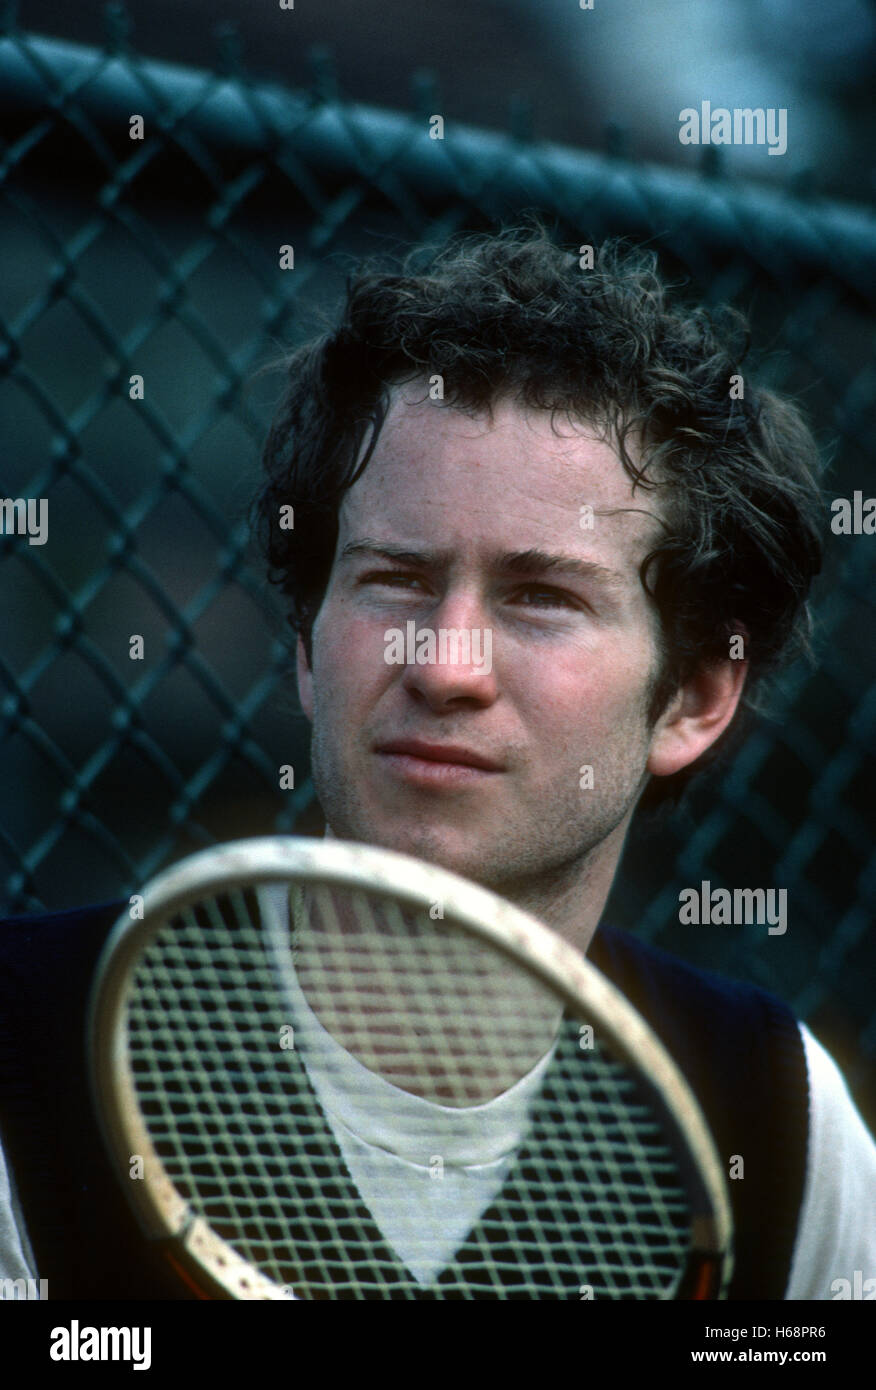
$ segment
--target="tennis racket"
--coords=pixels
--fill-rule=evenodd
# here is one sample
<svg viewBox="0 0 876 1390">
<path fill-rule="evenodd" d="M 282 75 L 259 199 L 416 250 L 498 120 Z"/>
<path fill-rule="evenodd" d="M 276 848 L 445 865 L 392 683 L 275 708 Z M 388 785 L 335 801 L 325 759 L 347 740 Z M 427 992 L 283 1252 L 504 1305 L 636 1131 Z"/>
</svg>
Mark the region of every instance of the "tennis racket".
<svg viewBox="0 0 876 1390">
<path fill-rule="evenodd" d="M 535 919 L 460 876 L 396 853 L 344 841 L 285 838 L 250 839 L 197 854 L 150 881 L 142 895 L 142 917 L 124 914 L 105 945 L 93 991 L 89 1029 L 93 1093 L 110 1156 L 147 1239 L 160 1243 L 173 1268 L 202 1297 L 249 1299 L 507 1298 L 710 1299 L 723 1297 L 732 1271 L 732 1221 L 723 1173 L 701 1111 L 675 1064 L 632 1006 L 580 953 Z"/>
</svg>

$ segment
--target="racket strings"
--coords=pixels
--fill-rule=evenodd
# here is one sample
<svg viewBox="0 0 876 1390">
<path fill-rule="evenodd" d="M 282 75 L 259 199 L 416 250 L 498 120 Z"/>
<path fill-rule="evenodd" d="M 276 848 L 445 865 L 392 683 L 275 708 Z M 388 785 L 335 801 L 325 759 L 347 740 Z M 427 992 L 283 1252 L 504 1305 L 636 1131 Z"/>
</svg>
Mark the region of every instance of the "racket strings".
<svg viewBox="0 0 876 1390">
<path fill-rule="evenodd" d="M 290 953 L 282 969 L 253 892 L 230 892 L 188 908 L 154 934 L 137 965 L 127 1013 L 127 1049 L 135 1094 L 152 1143 L 172 1183 L 195 1214 L 268 1278 L 304 1297 L 570 1297 L 586 1287 L 595 1298 L 671 1298 L 690 1246 L 690 1209 L 681 1172 L 658 1118 L 630 1071 L 601 1046 L 579 1047 L 579 1019 L 567 1019 L 557 1028 L 562 1005 L 524 972 L 466 930 L 369 894 L 317 887 L 298 901 Z M 319 1064 L 325 1076 L 339 1048 L 398 1089 L 460 1113 L 487 1100 L 543 1057 L 552 1040 L 557 1046 L 507 1179 L 440 1273 L 424 1287 L 396 1254 L 352 1180 L 314 1082 Z M 308 1058 L 308 1020 L 296 1006 L 296 987 L 332 1045 Z M 424 1106 L 423 1141 L 424 1173 L 432 1150 Z"/>
<path fill-rule="evenodd" d="M 555 996 L 519 967 L 509 968 L 494 948 L 459 930 L 402 907 L 398 902 L 321 886 L 295 892 L 291 941 L 297 978 L 290 986 L 300 1003 L 299 980 L 310 1005 L 331 1035 L 366 1065 L 410 1091 L 452 1106 L 473 1105 L 503 1092 L 542 1056 L 553 1041 L 563 1008 Z M 274 962 L 282 974 L 283 959 Z"/>
</svg>

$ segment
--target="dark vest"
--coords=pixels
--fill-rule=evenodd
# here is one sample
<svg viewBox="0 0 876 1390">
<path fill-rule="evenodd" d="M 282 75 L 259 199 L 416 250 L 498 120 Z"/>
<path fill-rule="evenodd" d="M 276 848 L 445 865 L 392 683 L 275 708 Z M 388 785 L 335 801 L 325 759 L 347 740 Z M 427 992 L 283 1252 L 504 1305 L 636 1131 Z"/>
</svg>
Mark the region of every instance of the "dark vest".
<svg viewBox="0 0 876 1390">
<path fill-rule="evenodd" d="M 0 923 L 0 1136 L 17 1187 L 40 1277 L 48 1279 L 49 1298 L 118 1299 L 179 1299 L 193 1296 L 168 1267 L 161 1252 L 143 1240 L 103 1146 L 90 1097 L 84 1040 L 89 991 L 100 949 L 124 905 L 116 904 Z M 804 1053 L 796 1021 L 785 1005 L 761 990 L 702 972 L 622 932 L 600 927 L 588 957 L 620 989 L 651 1025 L 680 1067 L 702 1106 L 726 1172 L 734 1154 L 744 1158 L 744 1178 L 727 1182 L 734 1212 L 736 1257 L 731 1299 L 782 1299 L 787 1285 L 804 1183 L 808 1132 L 808 1088 Z M 442 1297 L 440 1291 L 419 1290 L 416 1297 Z"/>
</svg>

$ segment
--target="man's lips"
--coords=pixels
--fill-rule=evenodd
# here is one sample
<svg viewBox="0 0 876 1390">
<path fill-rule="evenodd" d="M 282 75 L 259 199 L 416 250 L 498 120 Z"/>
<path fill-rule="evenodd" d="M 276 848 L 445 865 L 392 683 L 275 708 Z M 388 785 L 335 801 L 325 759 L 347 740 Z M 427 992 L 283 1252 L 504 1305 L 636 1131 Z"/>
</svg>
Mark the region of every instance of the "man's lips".
<svg viewBox="0 0 876 1390">
<path fill-rule="evenodd" d="M 376 749 L 377 753 L 382 755 L 402 757 L 447 767 L 468 768 L 488 772 L 499 772 L 503 770 L 501 764 L 487 756 L 465 746 L 453 744 L 440 744 L 418 739 L 401 739 L 379 744 Z"/>
</svg>

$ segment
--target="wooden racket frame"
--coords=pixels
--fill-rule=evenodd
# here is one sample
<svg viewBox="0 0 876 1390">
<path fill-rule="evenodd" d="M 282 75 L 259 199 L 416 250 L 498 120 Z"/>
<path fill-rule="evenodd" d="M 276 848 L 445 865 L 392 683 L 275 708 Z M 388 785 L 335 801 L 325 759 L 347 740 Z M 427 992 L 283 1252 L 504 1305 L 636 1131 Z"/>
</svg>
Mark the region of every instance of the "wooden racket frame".
<svg viewBox="0 0 876 1390">
<path fill-rule="evenodd" d="M 320 883 L 381 893 L 421 910 L 440 900 L 446 915 L 528 967 L 576 1011 L 583 1011 L 616 1055 L 647 1076 L 691 1161 L 687 1166 L 703 1208 L 692 1224 L 692 1250 L 676 1298 L 711 1299 L 724 1297 L 732 1269 L 732 1215 L 723 1171 L 702 1111 L 683 1076 L 653 1031 L 620 991 L 576 949 L 535 918 L 466 878 L 396 852 L 344 840 L 261 836 L 201 851 L 152 879 L 143 889 L 143 918 L 132 919 L 127 911 L 114 926 L 99 960 L 89 1010 L 89 1049 L 92 1091 L 103 1134 L 145 1235 L 164 1247 L 168 1260 L 199 1297 L 289 1301 L 296 1294 L 266 1278 L 196 1216 L 176 1189 L 155 1149 L 138 1107 L 128 1051 L 126 1014 L 136 962 L 150 939 L 178 913 L 209 895 L 274 883 Z M 127 1178 L 133 1154 L 144 1158 L 144 1178 Z"/>
</svg>

